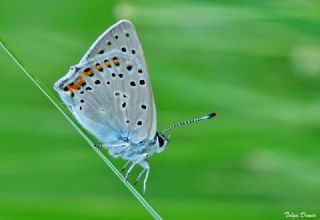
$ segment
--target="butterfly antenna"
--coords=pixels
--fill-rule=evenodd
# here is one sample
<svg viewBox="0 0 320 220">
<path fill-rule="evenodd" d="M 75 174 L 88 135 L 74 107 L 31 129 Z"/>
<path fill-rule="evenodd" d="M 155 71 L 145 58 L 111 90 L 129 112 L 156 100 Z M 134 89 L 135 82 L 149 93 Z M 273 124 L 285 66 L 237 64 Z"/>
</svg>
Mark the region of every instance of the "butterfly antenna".
<svg viewBox="0 0 320 220">
<path fill-rule="evenodd" d="M 206 120 L 212 118 L 216 116 L 216 113 L 212 113 L 208 114 L 208 115 L 193 119 L 181 122 L 176 123 L 165 129 L 160 133 L 162 134 L 168 130 L 169 130 L 176 127 L 186 125 L 191 123 L 198 122 L 204 120 Z"/>
</svg>

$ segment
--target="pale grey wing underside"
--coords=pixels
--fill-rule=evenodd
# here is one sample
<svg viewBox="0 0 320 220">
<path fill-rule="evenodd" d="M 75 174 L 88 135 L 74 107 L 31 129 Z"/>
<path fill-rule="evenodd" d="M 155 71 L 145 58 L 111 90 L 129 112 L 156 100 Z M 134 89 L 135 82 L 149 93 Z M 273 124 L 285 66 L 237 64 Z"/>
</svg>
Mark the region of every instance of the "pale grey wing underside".
<svg viewBox="0 0 320 220">
<path fill-rule="evenodd" d="M 82 125 L 84 127 L 106 145 L 120 144 L 127 139 L 131 142 L 136 143 L 148 139 L 153 139 L 156 131 L 156 111 L 150 82 L 141 46 L 133 25 L 127 21 L 120 21 L 102 34 L 89 50 L 78 65 L 70 69 L 69 73 L 58 81 L 55 85 L 55 88 L 64 102 Z M 112 42 L 110 46 L 108 42 Z"/>
<path fill-rule="evenodd" d="M 104 32 L 93 44 L 82 58 L 80 62 L 82 62 L 88 59 L 93 58 L 97 55 L 103 52 L 110 52 L 114 50 L 120 50 L 118 51 L 126 50 L 126 52 L 135 56 L 141 63 L 146 70 L 146 64 L 142 47 L 139 38 L 135 29 L 133 25 L 130 21 L 126 20 L 121 20 L 113 25 Z"/>
</svg>

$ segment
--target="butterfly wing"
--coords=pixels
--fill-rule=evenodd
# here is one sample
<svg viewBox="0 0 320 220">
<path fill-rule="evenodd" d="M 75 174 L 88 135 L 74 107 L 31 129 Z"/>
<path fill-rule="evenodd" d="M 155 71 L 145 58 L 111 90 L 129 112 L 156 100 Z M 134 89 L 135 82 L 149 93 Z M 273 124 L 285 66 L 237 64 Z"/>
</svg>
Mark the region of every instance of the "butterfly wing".
<svg viewBox="0 0 320 220">
<path fill-rule="evenodd" d="M 144 65 L 146 70 L 146 64 L 142 47 L 135 28 L 131 22 L 127 20 L 121 20 L 113 25 L 97 38 L 97 39 L 82 58 L 80 62 L 81 62 L 94 57 L 101 53 L 107 51 L 111 51 L 115 50 L 122 51 L 122 48 L 125 48 L 128 52 L 132 54 Z"/>
<path fill-rule="evenodd" d="M 144 140 L 154 138 L 156 131 L 156 112 L 151 85 L 141 45 L 134 27 L 129 21 L 123 20 L 114 25 L 101 35 L 88 51 L 77 65 L 71 68 L 67 75 L 56 82 L 54 87 L 64 102 L 75 116 L 82 126 L 99 139 L 103 144 L 108 145 L 121 144 L 124 140 L 128 140 L 133 143 L 138 143 Z"/>
</svg>

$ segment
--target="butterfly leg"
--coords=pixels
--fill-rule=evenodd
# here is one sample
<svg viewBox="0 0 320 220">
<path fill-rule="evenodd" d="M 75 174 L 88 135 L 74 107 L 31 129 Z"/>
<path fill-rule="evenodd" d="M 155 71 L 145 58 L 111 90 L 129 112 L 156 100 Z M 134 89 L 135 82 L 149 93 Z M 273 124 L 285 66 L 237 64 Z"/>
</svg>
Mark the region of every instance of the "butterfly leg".
<svg viewBox="0 0 320 220">
<path fill-rule="evenodd" d="M 150 170 L 149 162 L 146 160 L 144 160 L 139 163 L 143 168 L 144 168 L 143 173 L 146 172 L 146 173 L 143 184 L 143 193 L 144 195 L 146 191 L 146 187 L 149 174 Z M 139 178 L 140 174 L 141 174 L 142 177 L 142 174 L 140 173 L 139 175 L 137 181 L 140 177 Z"/>
<path fill-rule="evenodd" d="M 136 164 L 136 162 L 133 162 L 132 164 L 126 173 L 125 178 L 127 180 L 130 173 Z"/>
<path fill-rule="evenodd" d="M 122 166 L 121 172 L 124 172 L 127 167 L 131 162 L 132 161 L 127 161 L 123 167 Z"/>
<path fill-rule="evenodd" d="M 132 163 L 132 164 L 129 169 L 128 169 L 125 176 L 126 181 L 130 173 L 136 164 L 137 164 L 144 160 L 148 155 L 147 153 L 140 155 L 137 157 L 135 159 Z"/>
<path fill-rule="evenodd" d="M 146 169 L 143 169 L 139 174 L 137 178 L 134 183 L 135 186 L 139 181 L 143 174 L 145 173 Z"/>
</svg>

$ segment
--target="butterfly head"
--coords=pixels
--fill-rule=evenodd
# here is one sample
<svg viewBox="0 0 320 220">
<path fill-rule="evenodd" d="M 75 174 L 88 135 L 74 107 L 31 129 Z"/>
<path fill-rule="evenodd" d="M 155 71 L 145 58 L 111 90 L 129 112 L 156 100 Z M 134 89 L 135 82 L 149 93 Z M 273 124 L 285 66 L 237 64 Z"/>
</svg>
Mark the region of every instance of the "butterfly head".
<svg viewBox="0 0 320 220">
<path fill-rule="evenodd" d="M 156 152 L 159 153 L 166 149 L 166 147 L 170 139 L 170 135 L 169 137 L 165 137 L 164 134 L 160 133 L 156 133 L 157 140 L 155 141 L 157 141 L 157 145 Z"/>
</svg>

